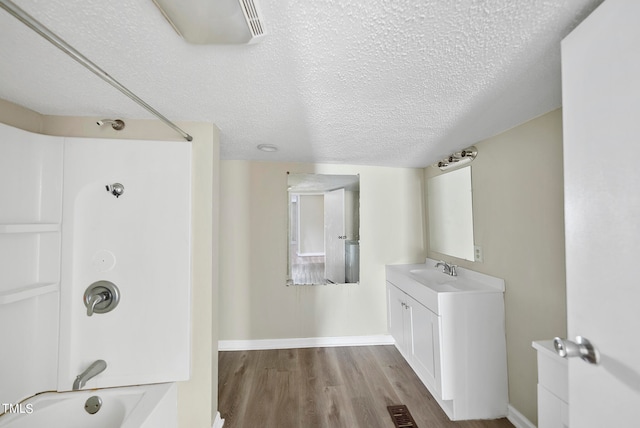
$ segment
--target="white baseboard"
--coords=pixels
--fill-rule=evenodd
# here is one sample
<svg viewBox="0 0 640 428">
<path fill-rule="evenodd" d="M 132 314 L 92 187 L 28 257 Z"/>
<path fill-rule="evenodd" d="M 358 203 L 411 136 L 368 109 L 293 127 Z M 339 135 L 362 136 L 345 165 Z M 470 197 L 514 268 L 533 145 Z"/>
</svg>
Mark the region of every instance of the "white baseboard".
<svg viewBox="0 0 640 428">
<path fill-rule="evenodd" d="M 224 424 L 224 419 L 222 419 L 220 414 L 221 413 L 217 412 L 216 417 L 213 424 L 212 428 L 222 428 Z"/>
<path fill-rule="evenodd" d="M 320 347 L 358 346 L 381 345 L 391 345 L 395 343 L 391 335 L 375 335 L 373 336 L 354 336 L 332 337 L 295 338 L 285 339 L 242 340 L 222 340 L 218 342 L 218 351 L 224 351 L 253 350 L 286 349 Z"/>
<path fill-rule="evenodd" d="M 517 428 L 536 428 L 536 426 L 532 423 L 523 415 L 518 411 L 510 404 L 508 407 L 508 412 L 507 419 Z"/>
</svg>

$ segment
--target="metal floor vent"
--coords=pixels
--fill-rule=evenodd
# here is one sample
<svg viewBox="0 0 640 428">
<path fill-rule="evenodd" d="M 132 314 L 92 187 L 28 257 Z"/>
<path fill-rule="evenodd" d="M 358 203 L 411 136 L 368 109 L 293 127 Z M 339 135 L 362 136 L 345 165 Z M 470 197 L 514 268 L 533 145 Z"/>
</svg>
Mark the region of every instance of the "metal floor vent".
<svg viewBox="0 0 640 428">
<path fill-rule="evenodd" d="M 253 0 L 241 0 L 240 2 L 245 15 L 246 20 L 253 37 L 256 37 L 264 35 L 264 29 L 263 24 L 260 17 L 257 6 Z"/>
<path fill-rule="evenodd" d="M 395 405 L 393 406 L 388 406 L 387 408 L 396 428 L 418 428 L 415 422 L 406 405 Z"/>
</svg>

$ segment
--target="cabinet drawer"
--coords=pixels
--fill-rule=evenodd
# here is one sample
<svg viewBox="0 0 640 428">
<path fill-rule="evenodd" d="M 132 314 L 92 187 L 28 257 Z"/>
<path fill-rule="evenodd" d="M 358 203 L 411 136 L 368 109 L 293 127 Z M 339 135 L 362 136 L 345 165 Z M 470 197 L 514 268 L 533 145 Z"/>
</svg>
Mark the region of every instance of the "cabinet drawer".
<svg viewBox="0 0 640 428">
<path fill-rule="evenodd" d="M 538 384 L 538 428 L 568 428 L 568 407 L 567 403 L 563 401 L 540 384 Z"/>
<path fill-rule="evenodd" d="M 562 400 L 568 403 L 568 368 L 567 361 L 556 355 L 550 355 L 546 353 L 538 352 L 538 383 Z"/>
</svg>

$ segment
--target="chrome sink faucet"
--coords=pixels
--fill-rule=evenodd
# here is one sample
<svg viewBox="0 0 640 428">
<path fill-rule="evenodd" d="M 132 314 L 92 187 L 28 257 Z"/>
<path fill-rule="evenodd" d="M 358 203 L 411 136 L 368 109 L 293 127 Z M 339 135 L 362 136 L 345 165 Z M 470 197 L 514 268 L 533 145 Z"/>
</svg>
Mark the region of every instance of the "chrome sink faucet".
<svg viewBox="0 0 640 428">
<path fill-rule="evenodd" d="M 457 276 L 457 265 L 450 264 L 444 261 L 440 261 L 436 263 L 435 267 L 437 268 L 441 266 L 443 267 L 442 272 L 451 276 Z"/>
<path fill-rule="evenodd" d="M 98 360 L 93 363 L 83 372 L 77 376 L 73 384 L 73 390 L 78 390 L 84 387 L 87 381 L 101 373 L 107 368 L 107 363 L 103 360 Z"/>
</svg>

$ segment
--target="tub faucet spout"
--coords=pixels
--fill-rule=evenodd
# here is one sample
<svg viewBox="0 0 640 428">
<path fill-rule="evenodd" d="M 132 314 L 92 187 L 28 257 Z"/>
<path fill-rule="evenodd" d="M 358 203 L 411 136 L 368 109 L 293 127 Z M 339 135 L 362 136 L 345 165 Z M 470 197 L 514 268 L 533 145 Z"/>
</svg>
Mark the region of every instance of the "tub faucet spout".
<svg viewBox="0 0 640 428">
<path fill-rule="evenodd" d="M 98 360 L 93 363 L 83 372 L 77 376 L 73 384 L 73 390 L 78 390 L 84 387 L 87 381 L 101 373 L 107 368 L 107 363 L 103 360 Z"/>
</svg>

